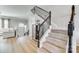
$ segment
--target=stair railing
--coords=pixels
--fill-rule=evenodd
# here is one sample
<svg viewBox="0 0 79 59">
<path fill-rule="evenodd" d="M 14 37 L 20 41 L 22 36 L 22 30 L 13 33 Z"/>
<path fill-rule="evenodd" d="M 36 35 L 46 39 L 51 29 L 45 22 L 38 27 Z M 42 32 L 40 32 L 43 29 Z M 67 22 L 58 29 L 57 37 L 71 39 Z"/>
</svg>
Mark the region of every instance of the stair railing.
<svg viewBox="0 0 79 59">
<path fill-rule="evenodd" d="M 36 25 L 36 38 L 38 41 L 38 49 L 40 46 L 40 40 L 41 38 L 44 34 L 49 28 L 51 24 L 51 12 L 50 10 L 49 15 L 41 24 Z"/>
<path fill-rule="evenodd" d="M 44 20 L 49 16 L 49 12 L 37 6 L 36 6 L 31 9 L 31 10 L 33 14 L 37 14 L 38 16 Z"/>
<path fill-rule="evenodd" d="M 68 35 L 69 39 L 68 46 L 68 53 L 72 53 L 72 40 L 74 27 L 74 17 L 75 11 L 75 7 L 76 6 L 72 5 L 72 10 L 71 8 L 72 13 L 71 14 L 71 18 L 68 25 Z"/>
<path fill-rule="evenodd" d="M 36 32 L 35 36 L 35 40 L 36 39 L 38 43 L 37 44 L 39 49 L 40 45 L 40 40 L 41 38 L 44 34 L 49 28 L 51 24 L 51 11 L 49 12 L 37 6 L 36 6 L 30 11 L 33 11 L 31 12 L 35 14 L 35 13 L 44 20 L 43 21 L 42 23 L 37 23 L 35 28 L 36 28 L 35 34 Z"/>
</svg>

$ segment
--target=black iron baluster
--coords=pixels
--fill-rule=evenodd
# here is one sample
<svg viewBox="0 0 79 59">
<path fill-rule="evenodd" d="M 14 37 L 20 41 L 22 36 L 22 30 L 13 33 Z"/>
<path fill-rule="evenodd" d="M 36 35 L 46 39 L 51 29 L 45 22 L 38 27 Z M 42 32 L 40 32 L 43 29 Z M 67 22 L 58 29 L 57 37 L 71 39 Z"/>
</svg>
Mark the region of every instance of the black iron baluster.
<svg viewBox="0 0 79 59">
<path fill-rule="evenodd" d="M 39 24 L 37 24 L 36 27 L 36 34 L 35 39 L 39 42 L 37 43 L 38 49 L 40 44 L 39 37 L 39 30 L 40 32 L 39 28 Z"/>
<path fill-rule="evenodd" d="M 49 25 L 51 25 L 51 10 L 49 13 Z"/>
</svg>

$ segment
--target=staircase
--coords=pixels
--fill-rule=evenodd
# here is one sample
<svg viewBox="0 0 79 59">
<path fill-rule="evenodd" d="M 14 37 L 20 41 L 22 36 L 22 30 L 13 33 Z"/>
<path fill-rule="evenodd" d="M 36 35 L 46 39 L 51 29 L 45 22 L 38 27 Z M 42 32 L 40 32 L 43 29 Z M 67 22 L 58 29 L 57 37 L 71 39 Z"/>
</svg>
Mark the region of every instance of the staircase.
<svg viewBox="0 0 79 59">
<path fill-rule="evenodd" d="M 68 40 L 67 31 L 65 30 L 56 30 L 58 29 L 54 30 L 56 29 L 51 29 L 50 32 L 49 32 L 47 37 L 44 38 L 47 40 L 42 43 L 44 45 L 42 47 L 38 48 L 38 53 L 66 53 L 67 44 Z"/>
<path fill-rule="evenodd" d="M 49 11 L 46 11 L 43 9 L 39 7 L 35 6 L 31 11 L 34 13 L 32 14 L 36 14 L 44 20 L 41 24 L 40 21 L 37 25 L 36 23 L 36 28 L 34 29 L 36 29 L 35 33 L 36 35 L 35 36 L 37 40 L 38 49 L 37 52 L 40 53 L 64 53 L 68 52 L 68 48 L 71 46 L 68 46 L 69 43 L 68 40 L 69 42 L 67 32 L 66 30 L 54 29 L 53 28 L 49 30 L 51 31 L 48 33 L 47 34 L 49 35 L 45 36 L 45 38 L 44 35 L 45 33 L 50 27 L 51 25 L 52 27 L 51 20 L 51 11 L 47 12 Z M 42 38 L 43 39 L 41 40 L 41 37 Z M 42 44 L 42 48 L 41 46 Z M 73 15 L 72 14 L 72 16 L 73 16 Z M 34 35 L 34 34 L 33 33 L 33 35 Z M 42 42 L 43 41 L 45 42 Z M 42 37 L 44 37 L 43 38 Z"/>
</svg>

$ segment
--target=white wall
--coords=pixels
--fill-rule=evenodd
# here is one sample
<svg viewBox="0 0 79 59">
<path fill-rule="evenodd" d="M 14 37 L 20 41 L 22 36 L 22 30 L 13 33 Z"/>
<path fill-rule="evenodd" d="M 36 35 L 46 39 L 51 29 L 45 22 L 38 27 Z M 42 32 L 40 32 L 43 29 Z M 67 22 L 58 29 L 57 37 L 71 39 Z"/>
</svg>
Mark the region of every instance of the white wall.
<svg viewBox="0 0 79 59">
<path fill-rule="evenodd" d="M 48 11 L 51 11 L 52 13 L 52 17 L 51 15 L 52 19 L 51 17 L 52 21 L 52 26 L 54 23 L 55 27 L 57 24 L 57 28 L 60 28 L 67 29 L 67 26 L 70 19 L 71 13 L 71 5 L 45 5 L 41 6 L 38 6 Z"/>
<path fill-rule="evenodd" d="M 27 26 L 29 30 L 29 36 L 32 36 L 32 24 L 36 23 L 35 22 L 35 15 L 32 15 L 34 14 L 30 11 L 28 11 L 27 16 L 26 14 L 28 21 L 28 26 Z"/>
<path fill-rule="evenodd" d="M 77 42 L 79 46 L 79 4 L 77 7 L 76 5 L 75 16 L 74 20 L 75 24 L 74 22 L 75 27 L 74 34 L 75 37 L 73 38 L 76 40 L 76 44 Z"/>
</svg>

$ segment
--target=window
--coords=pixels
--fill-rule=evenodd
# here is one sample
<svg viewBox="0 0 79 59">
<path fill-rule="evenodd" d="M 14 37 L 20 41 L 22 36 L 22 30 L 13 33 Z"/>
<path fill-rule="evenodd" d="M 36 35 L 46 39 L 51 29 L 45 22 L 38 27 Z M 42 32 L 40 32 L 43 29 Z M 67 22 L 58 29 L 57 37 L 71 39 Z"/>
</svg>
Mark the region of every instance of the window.
<svg viewBox="0 0 79 59">
<path fill-rule="evenodd" d="M 0 19 L 0 30 L 2 27 L 2 19 Z"/>
<path fill-rule="evenodd" d="M 9 28 L 9 19 L 0 19 L 0 29 L 3 28 Z"/>
<path fill-rule="evenodd" d="M 4 28 L 8 28 L 8 19 L 5 19 L 4 22 Z"/>
</svg>

